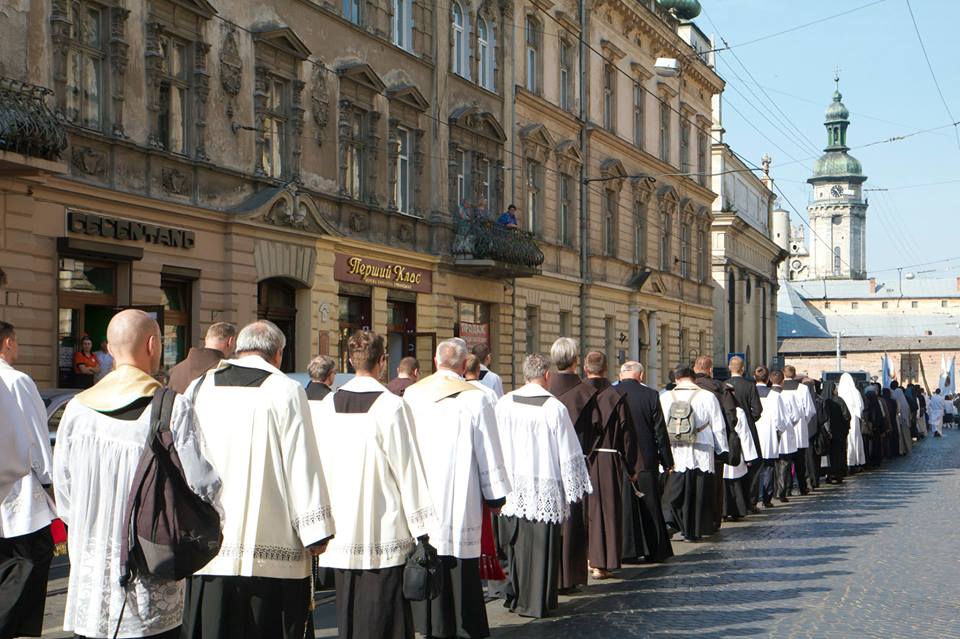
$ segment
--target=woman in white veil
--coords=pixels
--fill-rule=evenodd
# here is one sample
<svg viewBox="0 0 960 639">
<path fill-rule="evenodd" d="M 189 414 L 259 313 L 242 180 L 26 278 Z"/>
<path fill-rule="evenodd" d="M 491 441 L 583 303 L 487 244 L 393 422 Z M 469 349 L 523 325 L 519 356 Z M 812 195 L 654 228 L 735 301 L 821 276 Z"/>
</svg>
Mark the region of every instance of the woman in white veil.
<svg viewBox="0 0 960 639">
<path fill-rule="evenodd" d="M 841 376 L 838 386 L 838 394 L 844 401 L 851 415 L 850 428 L 848 432 L 847 463 L 850 468 L 859 467 L 865 464 L 866 459 L 861 427 L 864 405 L 863 399 L 850 373 L 845 373 Z"/>
</svg>

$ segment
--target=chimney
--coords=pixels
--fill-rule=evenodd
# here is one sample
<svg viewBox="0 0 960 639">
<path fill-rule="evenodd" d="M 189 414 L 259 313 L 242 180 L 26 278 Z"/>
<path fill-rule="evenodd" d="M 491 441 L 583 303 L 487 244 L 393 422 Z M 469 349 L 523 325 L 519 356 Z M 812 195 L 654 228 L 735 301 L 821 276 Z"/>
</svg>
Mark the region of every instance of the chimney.
<svg viewBox="0 0 960 639">
<path fill-rule="evenodd" d="M 876 294 L 876 288 L 877 282 L 875 277 L 871 277 L 869 280 L 869 294 Z M 958 282 L 957 284 L 960 288 L 960 277 L 958 277 Z"/>
</svg>

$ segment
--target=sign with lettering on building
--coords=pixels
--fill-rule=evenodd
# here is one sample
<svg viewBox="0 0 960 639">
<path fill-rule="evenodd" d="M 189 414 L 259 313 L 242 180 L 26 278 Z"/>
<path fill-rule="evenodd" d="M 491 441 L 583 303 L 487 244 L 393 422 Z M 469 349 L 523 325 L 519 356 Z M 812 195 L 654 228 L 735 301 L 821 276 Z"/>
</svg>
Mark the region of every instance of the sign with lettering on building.
<svg viewBox="0 0 960 639">
<path fill-rule="evenodd" d="M 432 293 L 432 272 L 426 269 L 418 268 L 392 261 L 384 261 L 360 256 L 341 253 L 335 253 L 334 278 L 340 281 L 405 290 L 421 293 Z"/>
<path fill-rule="evenodd" d="M 121 241 L 139 242 L 184 249 L 192 249 L 195 245 L 195 235 L 192 231 L 156 225 L 142 222 L 76 211 L 67 211 L 67 230 L 71 233 L 95 237 L 113 239 Z"/>
</svg>

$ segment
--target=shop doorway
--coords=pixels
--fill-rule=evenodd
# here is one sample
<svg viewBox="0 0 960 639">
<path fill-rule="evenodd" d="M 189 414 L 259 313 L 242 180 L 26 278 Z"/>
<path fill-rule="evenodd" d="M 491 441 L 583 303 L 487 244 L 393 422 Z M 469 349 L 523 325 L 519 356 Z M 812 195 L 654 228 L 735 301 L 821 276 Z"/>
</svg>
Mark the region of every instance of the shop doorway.
<svg viewBox="0 0 960 639">
<path fill-rule="evenodd" d="M 393 379 L 397 374 L 397 368 L 404 357 L 417 357 L 416 324 L 416 302 L 396 301 L 388 299 L 387 306 L 388 313 L 387 336 L 388 370 L 387 379 Z M 426 362 L 420 362 L 421 367 L 425 366 Z"/>
<path fill-rule="evenodd" d="M 296 355 L 296 288 L 281 278 L 272 278 L 259 282 L 258 287 L 258 319 L 264 319 L 273 322 L 286 337 L 286 346 L 283 352 L 280 369 L 283 373 L 295 371 Z"/>
<path fill-rule="evenodd" d="M 339 299 L 339 372 L 353 374 L 355 371 L 349 360 L 347 342 L 352 334 L 360 330 L 371 330 L 371 299 L 369 295 L 340 294 Z"/>
</svg>

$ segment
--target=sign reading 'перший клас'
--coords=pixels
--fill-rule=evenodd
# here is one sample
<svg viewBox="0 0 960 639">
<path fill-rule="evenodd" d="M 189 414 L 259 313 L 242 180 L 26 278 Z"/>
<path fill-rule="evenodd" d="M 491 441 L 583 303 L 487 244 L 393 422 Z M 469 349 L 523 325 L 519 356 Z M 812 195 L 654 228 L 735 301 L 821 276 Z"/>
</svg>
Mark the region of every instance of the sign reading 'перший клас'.
<svg viewBox="0 0 960 639">
<path fill-rule="evenodd" d="M 107 238 L 123 241 L 141 242 L 177 248 L 192 249 L 195 245 L 195 235 L 193 231 L 162 226 L 131 220 L 75 211 L 67 211 L 67 230 L 71 233 Z"/>
<path fill-rule="evenodd" d="M 397 262 L 390 262 L 341 253 L 335 255 L 334 277 L 340 281 L 412 291 L 420 293 L 432 293 L 432 271 L 425 269 L 413 267 Z"/>
</svg>

